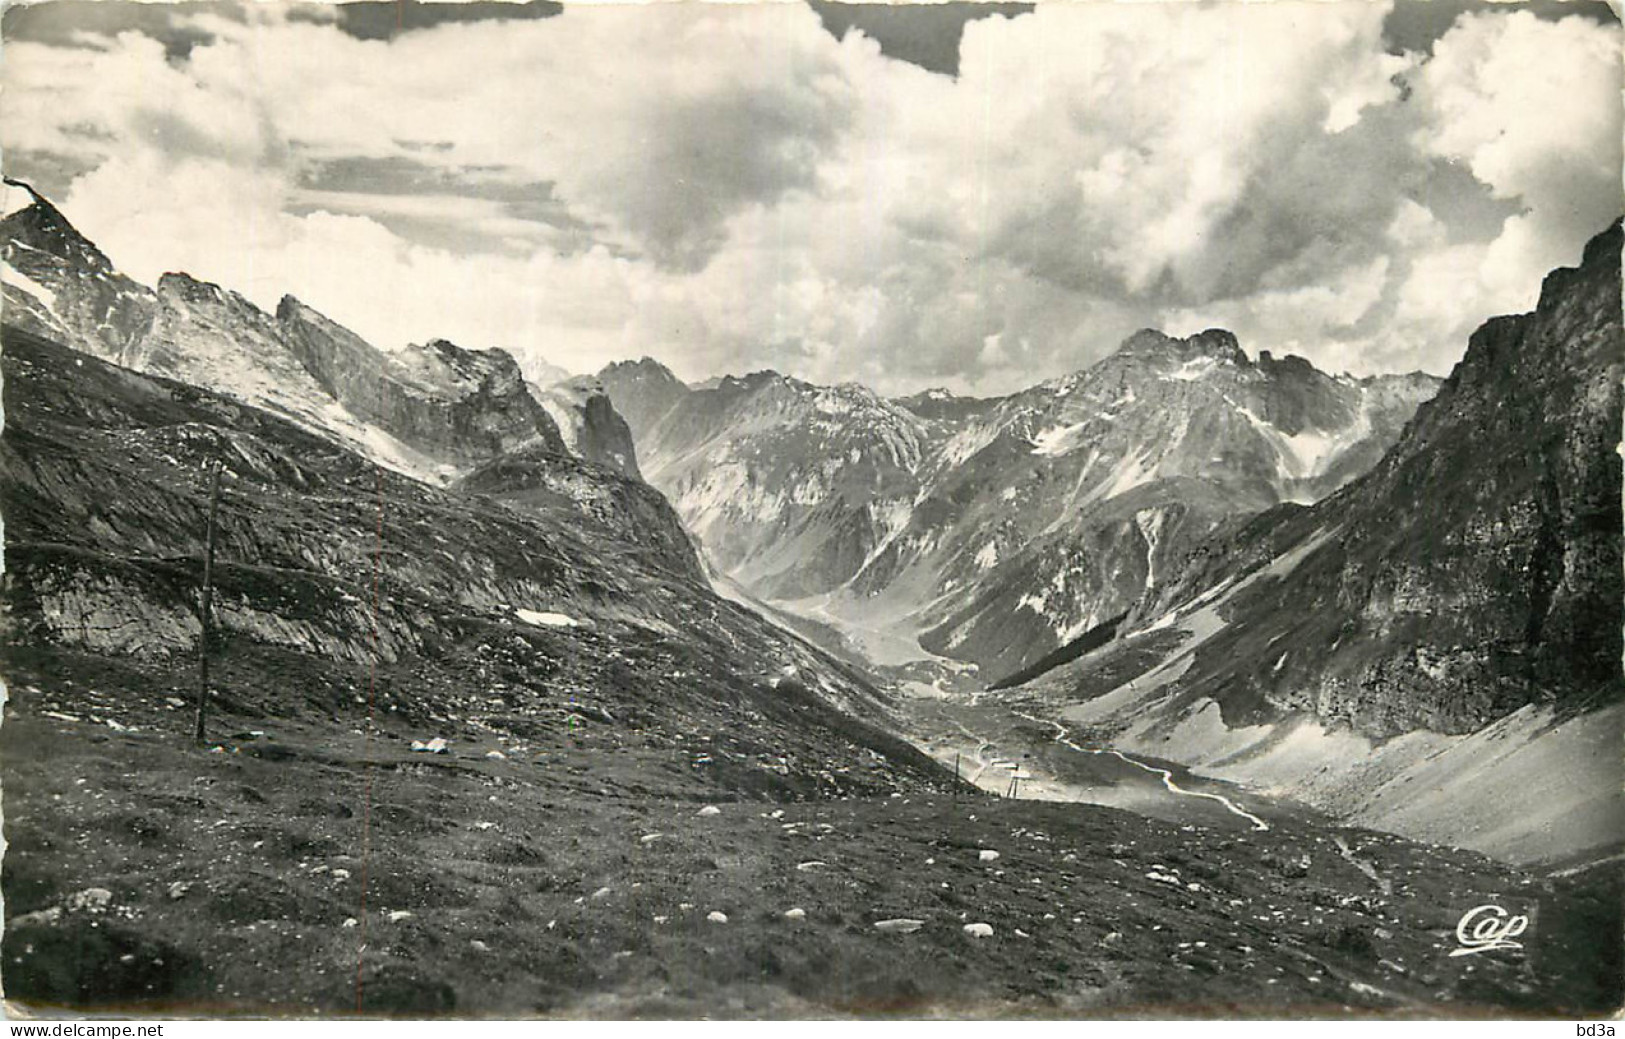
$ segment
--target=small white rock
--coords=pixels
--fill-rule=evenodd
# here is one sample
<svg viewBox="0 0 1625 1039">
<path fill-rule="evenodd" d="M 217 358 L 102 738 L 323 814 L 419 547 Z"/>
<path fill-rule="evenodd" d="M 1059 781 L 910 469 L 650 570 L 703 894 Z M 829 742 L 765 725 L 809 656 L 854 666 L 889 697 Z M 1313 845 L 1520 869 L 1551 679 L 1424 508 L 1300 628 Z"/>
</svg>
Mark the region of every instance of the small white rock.
<svg viewBox="0 0 1625 1039">
<path fill-rule="evenodd" d="M 718 924 L 725 924 L 729 921 L 727 915 L 719 911 L 713 911 L 707 914 L 707 921 Z"/>
<path fill-rule="evenodd" d="M 889 933 L 911 933 L 917 931 L 922 927 L 924 922 L 920 920 L 905 918 L 896 918 L 875 922 L 874 927 L 878 930 Z"/>
<path fill-rule="evenodd" d="M 485 753 L 485 758 L 490 760 L 499 761 L 506 760 L 506 755 L 498 750 L 492 750 Z"/>
<path fill-rule="evenodd" d="M 660 833 L 652 833 L 643 836 L 640 838 L 641 842 L 646 844 L 654 842 L 664 835 Z"/>
<path fill-rule="evenodd" d="M 354 928 L 358 926 L 358 919 L 351 917 L 344 920 L 341 926 L 346 929 L 350 928 Z"/>
<path fill-rule="evenodd" d="M 698 810 L 697 815 L 703 817 L 721 815 L 721 809 L 713 805 L 708 805 Z"/>
<path fill-rule="evenodd" d="M 806 913 L 804 909 L 798 907 L 788 910 L 783 914 L 785 918 L 793 920 L 800 920 L 805 919 Z"/>
<path fill-rule="evenodd" d="M 489 946 L 481 940 L 477 939 L 470 940 L 470 946 L 473 951 L 480 953 L 485 953 L 489 951 Z"/>
<path fill-rule="evenodd" d="M 607 885 L 596 890 L 591 897 L 596 900 L 606 897 L 612 893 L 612 888 Z"/>
<path fill-rule="evenodd" d="M 389 913 L 387 918 L 391 922 L 399 922 L 403 920 L 411 918 L 414 914 L 410 911 L 404 910 L 397 910 Z"/>
<path fill-rule="evenodd" d="M 1001 854 L 997 851 L 984 849 L 979 852 L 979 861 L 984 862 L 990 862 L 998 860 Z"/>
<path fill-rule="evenodd" d="M 962 929 L 968 936 L 980 938 L 983 937 L 991 937 L 994 931 L 991 925 L 983 922 L 965 924 Z"/>
</svg>

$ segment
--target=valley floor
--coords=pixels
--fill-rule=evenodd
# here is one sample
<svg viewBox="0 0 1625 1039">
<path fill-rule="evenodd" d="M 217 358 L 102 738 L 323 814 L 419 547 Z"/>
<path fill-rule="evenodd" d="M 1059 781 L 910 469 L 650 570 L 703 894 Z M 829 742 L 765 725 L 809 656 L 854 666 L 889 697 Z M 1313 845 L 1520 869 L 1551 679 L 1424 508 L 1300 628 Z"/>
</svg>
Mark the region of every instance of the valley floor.
<svg viewBox="0 0 1625 1039">
<path fill-rule="evenodd" d="M 782 803 L 732 799 L 697 760 L 597 722 L 515 746 L 469 719 L 436 733 L 451 740 L 448 754 L 415 753 L 397 722 L 218 714 L 207 749 L 189 740 L 190 712 L 162 686 L 102 689 L 25 669 L 12 675 L 0 750 L 5 763 L 4 988 L 22 1009 L 64 1005 L 165 1013 L 339 1015 L 365 1013 L 478 1016 L 714 1016 L 1469 1015 L 1507 1012 L 1580 1016 L 1618 1005 L 1619 881 L 1614 870 L 1551 878 L 1505 866 L 1479 855 L 1326 824 L 1281 806 L 1246 803 L 1272 822 L 1260 832 L 1223 810 L 1163 820 L 1090 804 L 1001 799 L 972 789 Z M 1450 958 L 1462 912 L 1491 901 L 1532 917 L 1524 951 Z M 990 924 L 992 937 L 970 937 L 967 923 Z M 875 927 L 895 919 L 920 921 L 917 929 Z"/>
</svg>

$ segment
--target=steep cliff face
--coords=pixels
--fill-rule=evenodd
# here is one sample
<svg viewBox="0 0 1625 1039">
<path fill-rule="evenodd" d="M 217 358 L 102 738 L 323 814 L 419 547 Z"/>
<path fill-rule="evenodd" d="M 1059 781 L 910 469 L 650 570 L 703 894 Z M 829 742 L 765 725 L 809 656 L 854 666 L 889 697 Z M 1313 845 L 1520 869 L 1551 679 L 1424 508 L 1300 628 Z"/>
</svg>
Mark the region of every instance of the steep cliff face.
<svg viewBox="0 0 1625 1039">
<path fill-rule="evenodd" d="M 1525 704 L 1564 704 L 1619 692 L 1622 626 L 1620 432 L 1625 351 L 1620 322 L 1620 235 L 1617 227 L 1590 242 L 1581 266 L 1548 276 L 1536 312 L 1491 320 L 1480 329 L 1436 398 L 1421 408 L 1397 444 L 1371 472 L 1311 509 L 1276 511 L 1197 552 L 1179 575 L 1137 608 L 1138 621 L 1151 621 L 1293 556 L 1292 572 L 1233 599 L 1227 624 L 1191 669 L 1238 721 L 1298 709 L 1377 737 L 1421 728 L 1452 734 L 1471 732 Z M 1244 646 L 1269 645 L 1269 668 L 1261 672 Z"/>
<path fill-rule="evenodd" d="M 1615 776 L 1622 719 L 1621 438 L 1625 344 L 1621 322 L 1620 231 L 1618 224 L 1588 244 L 1580 267 L 1552 272 L 1533 313 L 1491 319 L 1473 335 L 1463 360 L 1373 470 L 1312 507 L 1285 505 L 1226 527 L 1199 547 L 1138 603 L 1117 640 L 1026 684 L 1009 695 L 1047 706 L 1097 739 L 1294 795 L 1349 819 L 1531 861 L 1616 842 L 1625 807 Z"/>
<path fill-rule="evenodd" d="M 556 424 L 568 449 L 578 457 L 613 469 L 634 478 L 641 478 L 633 435 L 627 422 L 618 412 L 601 382 L 591 376 L 578 376 L 562 380 L 533 391 L 535 396 Z"/>
<path fill-rule="evenodd" d="M 427 455 L 457 468 L 466 468 L 533 441 L 560 455 L 567 450 L 554 421 L 532 397 L 515 361 L 503 351 L 469 351 L 441 339 L 394 354 L 384 354 L 348 330 L 291 297 L 283 297 L 276 318 L 290 351 L 324 389 L 351 411 Z"/>
<path fill-rule="evenodd" d="M 1145 329 L 1093 368 L 1005 398 L 981 401 L 932 390 L 896 402 L 867 399 L 850 387 L 820 388 L 766 372 L 680 393 L 646 361 L 605 372 L 605 381 L 621 410 L 654 417 L 638 433 L 645 469 L 702 539 L 715 564 L 757 594 L 857 629 L 884 624 L 925 653 L 975 662 L 992 678 L 1016 671 L 1128 608 L 1201 539 L 1225 522 L 1288 501 L 1315 501 L 1373 463 L 1438 381 L 1422 374 L 1358 380 L 1324 374 L 1299 357 L 1249 359 L 1231 334 L 1215 329 L 1181 340 Z"/>
</svg>

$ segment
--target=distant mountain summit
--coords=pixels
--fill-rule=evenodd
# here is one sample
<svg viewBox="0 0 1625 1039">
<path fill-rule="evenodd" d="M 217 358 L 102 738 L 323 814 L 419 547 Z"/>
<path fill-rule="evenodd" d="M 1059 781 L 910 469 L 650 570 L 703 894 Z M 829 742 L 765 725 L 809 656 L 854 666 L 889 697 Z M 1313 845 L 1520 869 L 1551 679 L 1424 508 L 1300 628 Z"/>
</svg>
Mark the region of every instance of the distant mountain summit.
<svg viewBox="0 0 1625 1039">
<path fill-rule="evenodd" d="M 690 389 L 667 368 L 651 358 L 645 357 L 639 360 L 612 363 L 599 373 L 598 380 L 613 401 L 618 412 L 624 416 L 635 438 L 640 438 L 674 407 L 689 394 Z"/>
<path fill-rule="evenodd" d="M 721 569 L 759 594 L 783 600 L 830 592 L 855 575 L 886 532 L 877 510 L 905 508 L 917 489 L 915 474 L 925 457 L 927 431 L 923 420 L 861 386 L 819 387 L 769 371 L 724 378 L 710 388 L 688 389 L 658 363 L 646 359 L 633 365 L 613 365 L 599 377 L 639 438 L 639 458 L 650 481 L 665 492 Z"/>
<path fill-rule="evenodd" d="M 963 421 L 979 414 L 997 402 L 992 399 L 961 396 L 943 388 L 933 388 L 905 397 L 895 398 L 895 403 L 923 419 L 936 420 Z"/>
<path fill-rule="evenodd" d="M 608 367 L 600 376 L 620 411 L 629 415 L 650 480 L 666 492 L 721 570 L 757 594 L 854 632 L 888 629 L 888 658 L 932 654 L 978 664 L 991 678 L 1019 670 L 1130 606 L 1200 539 L 1227 521 L 1288 501 L 1311 503 L 1374 464 L 1439 380 L 1420 374 L 1360 379 L 1325 374 L 1299 357 L 1249 359 L 1231 333 L 1212 329 L 1181 340 L 1147 328 L 1093 367 L 1004 398 L 982 400 L 934 390 L 889 402 L 855 387 L 818 387 L 771 372 L 723 378 L 707 388 L 689 389 L 651 360 Z"/>
</svg>

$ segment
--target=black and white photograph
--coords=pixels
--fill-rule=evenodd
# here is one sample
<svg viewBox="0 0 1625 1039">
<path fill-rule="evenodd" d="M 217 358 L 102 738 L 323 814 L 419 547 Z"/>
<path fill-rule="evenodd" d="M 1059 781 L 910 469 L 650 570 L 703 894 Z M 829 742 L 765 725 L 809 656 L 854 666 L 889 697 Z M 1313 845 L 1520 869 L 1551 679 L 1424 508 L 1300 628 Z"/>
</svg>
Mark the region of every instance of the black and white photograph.
<svg viewBox="0 0 1625 1039">
<path fill-rule="evenodd" d="M 1045 0 L 989 3 L 40 0 L 0 12 L 0 518 L 2 1016 L 17 1020 L 1479 1020 L 1616 1021 L 1625 1003 L 1625 568 L 1622 558 L 1622 46 L 1618 3 L 1583 0 Z"/>
</svg>

